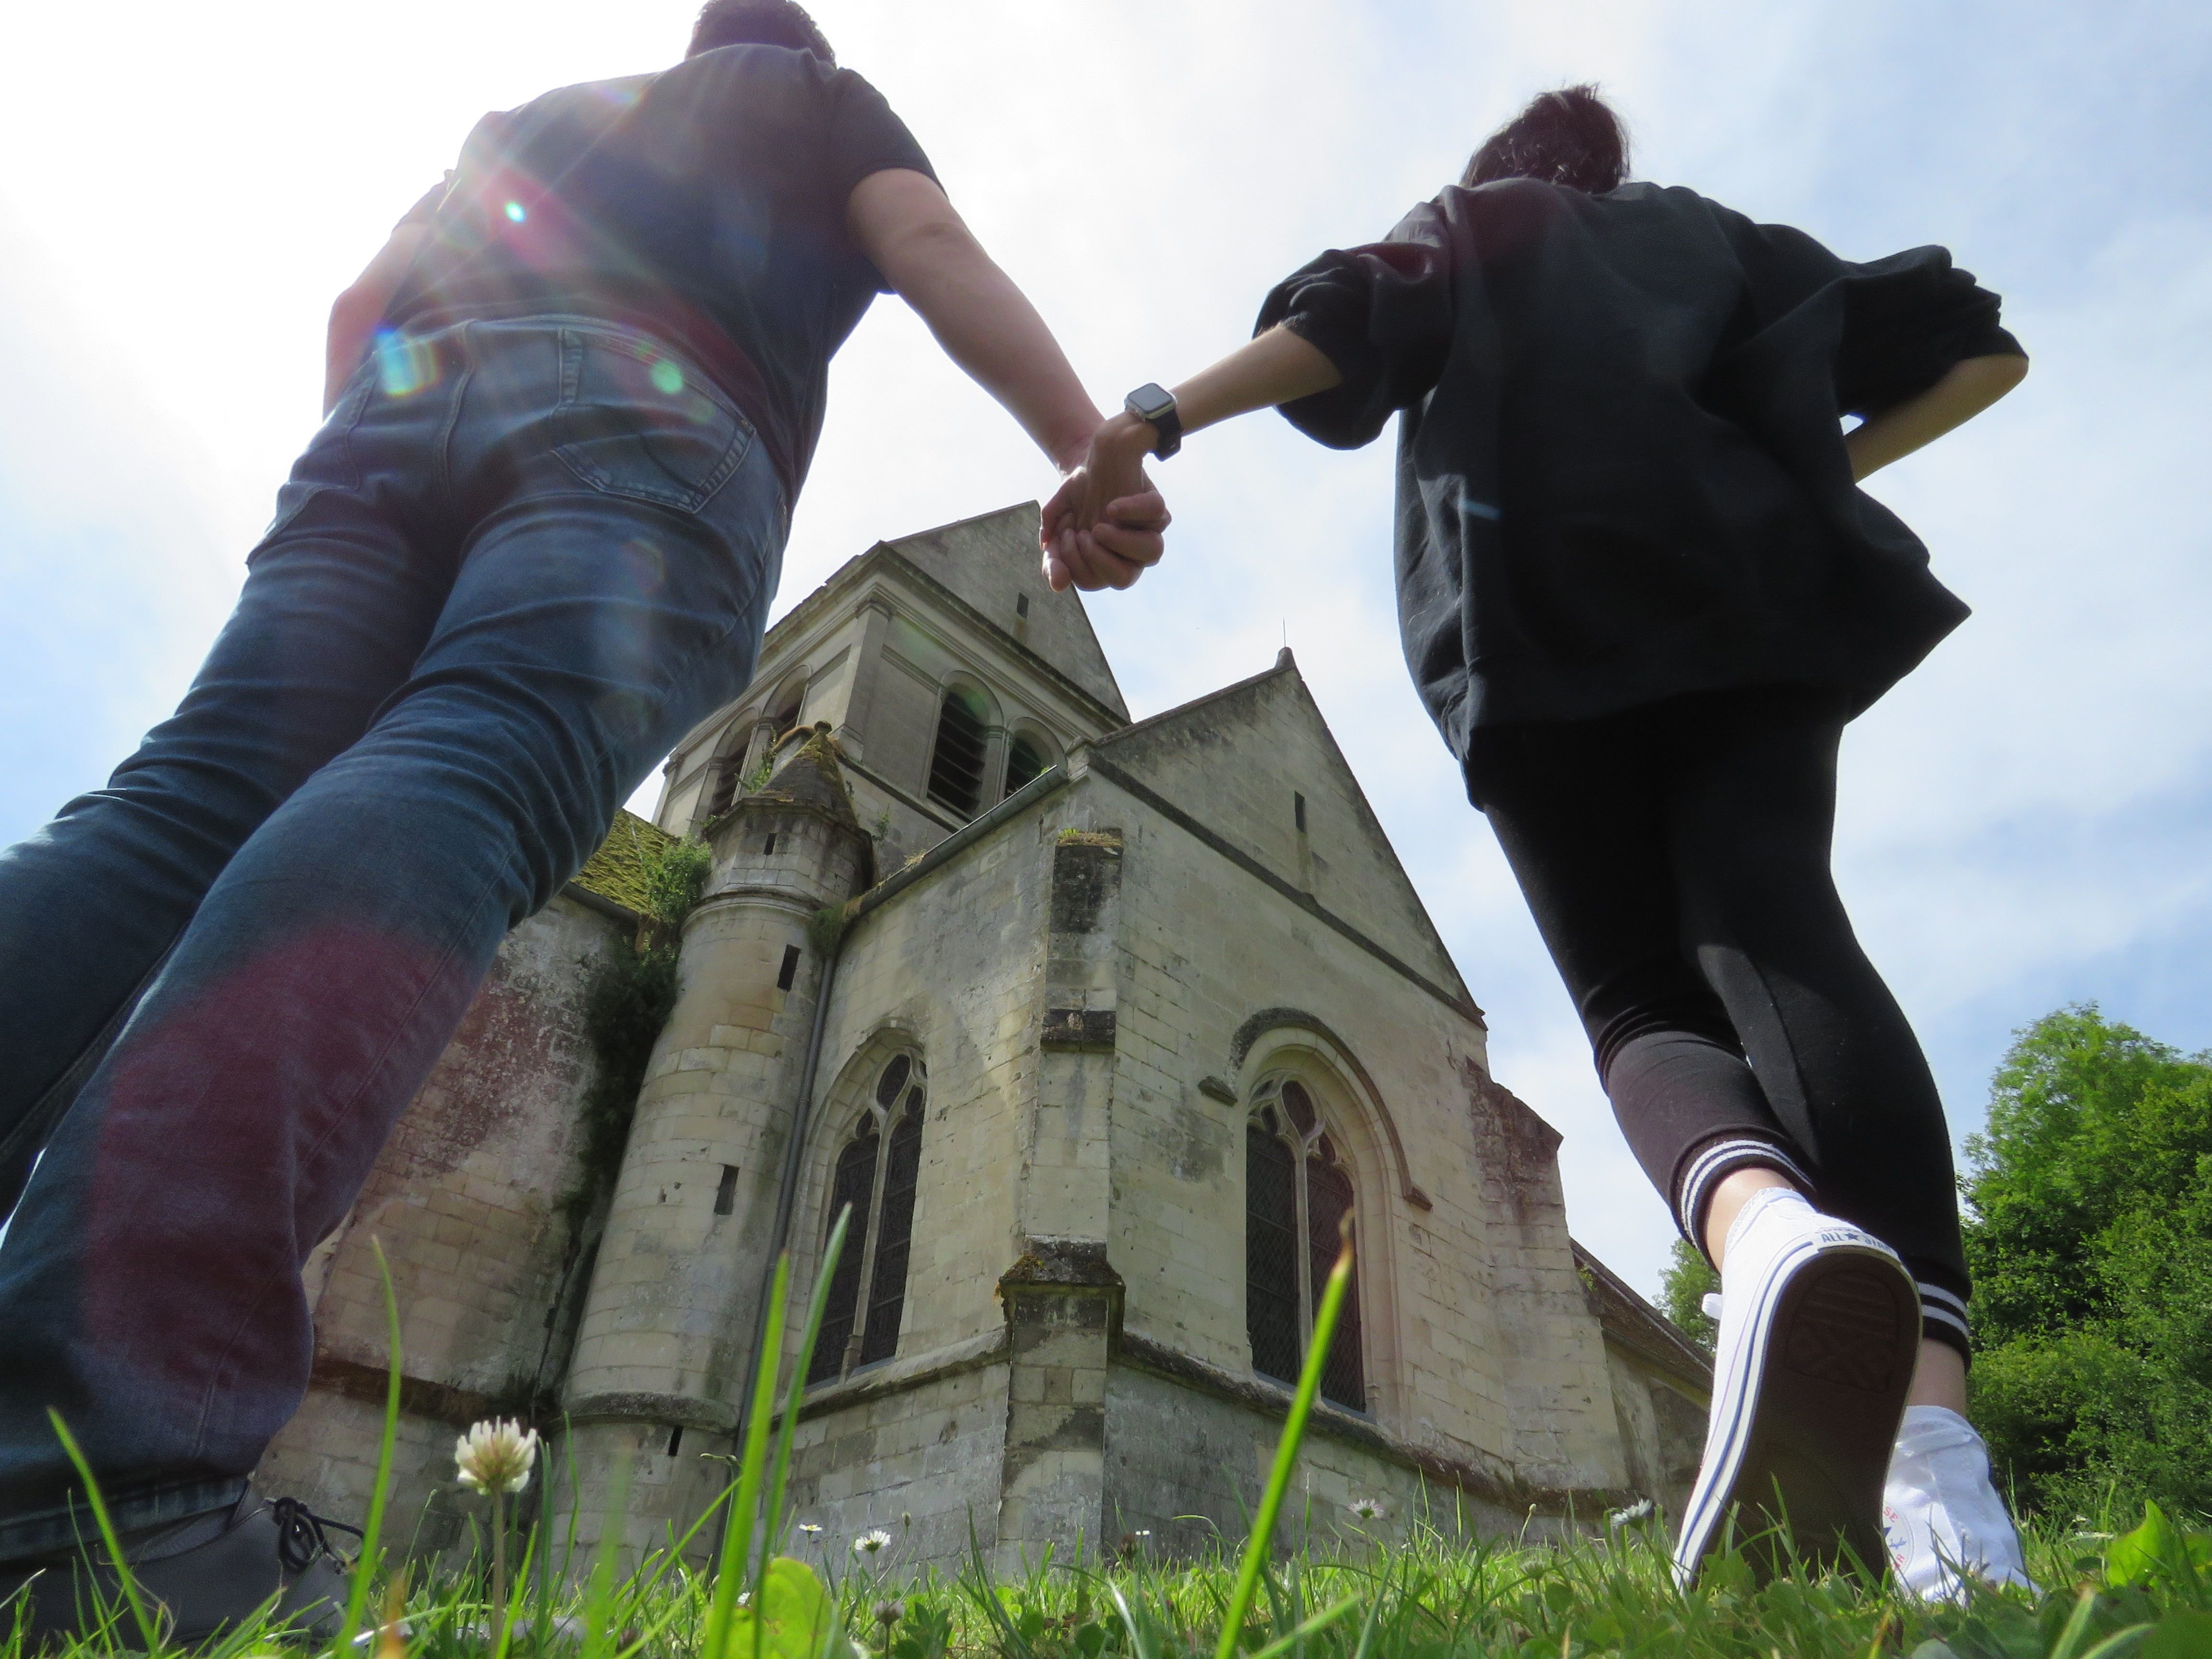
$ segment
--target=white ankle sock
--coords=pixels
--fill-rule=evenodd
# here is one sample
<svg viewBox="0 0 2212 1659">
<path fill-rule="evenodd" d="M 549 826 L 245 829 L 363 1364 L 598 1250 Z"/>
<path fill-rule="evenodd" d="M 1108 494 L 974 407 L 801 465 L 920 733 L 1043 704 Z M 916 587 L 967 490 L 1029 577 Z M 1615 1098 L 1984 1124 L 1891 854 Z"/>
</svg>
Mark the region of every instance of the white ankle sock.
<svg viewBox="0 0 2212 1659">
<path fill-rule="evenodd" d="M 1767 1217 L 1794 1222 L 1818 1213 L 1802 1194 L 1790 1187 L 1762 1188 L 1747 1200 L 1732 1223 L 1723 1242 L 1723 1261 L 1733 1258 L 1752 1231 Z"/>
</svg>

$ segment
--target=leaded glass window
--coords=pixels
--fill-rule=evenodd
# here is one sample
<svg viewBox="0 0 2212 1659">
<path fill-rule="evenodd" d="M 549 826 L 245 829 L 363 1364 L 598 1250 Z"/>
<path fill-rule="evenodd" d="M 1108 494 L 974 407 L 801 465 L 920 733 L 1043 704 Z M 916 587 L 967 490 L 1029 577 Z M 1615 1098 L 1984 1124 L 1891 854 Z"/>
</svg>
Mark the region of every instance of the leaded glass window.
<svg viewBox="0 0 2212 1659">
<path fill-rule="evenodd" d="M 809 1384 L 836 1379 L 853 1368 L 895 1356 L 903 1311 L 927 1092 L 925 1069 L 911 1054 L 891 1057 L 878 1074 L 867 1111 L 839 1153 L 833 1170 L 823 1231 L 824 1241 L 848 1203 L 853 1213 L 807 1377 Z"/>
<path fill-rule="evenodd" d="M 1255 1095 L 1247 1128 L 1247 1331 L 1255 1371 L 1288 1384 L 1296 1381 L 1310 1341 L 1316 1304 L 1339 1252 L 1342 1227 L 1354 1210 L 1353 1184 L 1307 1087 L 1296 1079 L 1276 1079 L 1265 1083 Z M 1321 1390 L 1325 1400 L 1358 1412 L 1366 1409 L 1357 1278 L 1350 1285 L 1322 1371 Z"/>
</svg>

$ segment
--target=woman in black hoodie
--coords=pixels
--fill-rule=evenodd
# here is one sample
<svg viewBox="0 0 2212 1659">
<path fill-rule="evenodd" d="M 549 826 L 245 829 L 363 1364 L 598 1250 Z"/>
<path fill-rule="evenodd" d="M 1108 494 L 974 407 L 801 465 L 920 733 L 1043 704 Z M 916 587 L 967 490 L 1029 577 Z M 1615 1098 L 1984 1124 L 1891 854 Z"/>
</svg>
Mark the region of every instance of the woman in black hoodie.
<svg viewBox="0 0 2212 1659">
<path fill-rule="evenodd" d="M 1189 431 L 1270 404 L 1322 444 L 1358 447 L 1400 415 L 1396 570 L 1404 652 L 1421 695 L 1498 837 L 1585 1024 L 1601 1076 L 1635 1155 L 1724 1282 L 1713 1418 L 1676 1559 L 1687 1580 L 1737 1508 L 1739 1534 L 1786 1513 L 1801 1552 L 1893 1563 L 1922 1595 L 1957 1595 L 1959 1566 L 1998 1582 L 2021 1578 L 2017 1542 L 1964 1416 L 1968 1296 L 1948 1130 L 1931 1074 L 1907 1021 L 1855 939 L 1828 867 L 1841 731 L 1965 617 L 1911 530 L 1857 483 L 1982 410 L 2020 380 L 2027 364 L 1991 295 L 1933 246 L 1854 264 L 1792 228 L 1759 224 L 1690 190 L 1629 182 L 1621 125 L 1590 87 L 1545 94 L 1476 151 L 1460 185 L 1413 209 L 1381 243 L 1323 253 L 1268 295 L 1254 342 L 1172 390 L 1145 386 L 1094 438 L 1090 464 L 1047 508 L 1047 562 L 1056 585 L 1126 586 L 1139 574 L 1083 531 Z"/>
</svg>

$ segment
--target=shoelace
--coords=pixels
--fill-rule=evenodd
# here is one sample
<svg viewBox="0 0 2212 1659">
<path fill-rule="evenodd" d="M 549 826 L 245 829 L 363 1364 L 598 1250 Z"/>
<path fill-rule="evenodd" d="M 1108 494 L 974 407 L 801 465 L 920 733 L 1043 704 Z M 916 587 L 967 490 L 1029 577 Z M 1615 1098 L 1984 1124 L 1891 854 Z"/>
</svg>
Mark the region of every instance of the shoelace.
<svg viewBox="0 0 2212 1659">
<path fill-rule="evenodd" d="M 283 1565 L 292 1573 L 304 1572 L 325 1554 L 343 1566 L 350 1565 L 331 1543 L 324 1529 L 331 1527 L 360 1539 L 365 1536 L 360 1528 L 313 1514 L 301 1501 L 289 1497 L 274 1499 L 271 1508 L 278 1529 L 278 1553 Z"/>
</svg>

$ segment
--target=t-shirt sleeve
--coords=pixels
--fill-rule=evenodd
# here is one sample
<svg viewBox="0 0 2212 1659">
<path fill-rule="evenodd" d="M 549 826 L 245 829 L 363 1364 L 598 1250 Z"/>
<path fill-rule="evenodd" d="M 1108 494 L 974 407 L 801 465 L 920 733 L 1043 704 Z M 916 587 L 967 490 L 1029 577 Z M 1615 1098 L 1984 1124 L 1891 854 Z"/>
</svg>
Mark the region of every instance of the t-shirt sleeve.
<svg viewBox="0 0 2212 1659">
<path fill-rule="evenodd" d="M 1298 429 L 1332 448 L 1355 448 L 1373 441 L 1393 414 L 1418 401 L 1434 387 L 1449 353 L 1452 328 L 1450 250 L 1441 224 L 1418 210 L 1385 242 L 1346 250 L 1329 250 L 1288 277 L 1267 295 L 1255 327 L 1255 335 L 1279 324 L 1322 350 L 1344 378 L 1337 387 L 1282 405 L 1279 411 Z"/>
<path fill-rule="evenodd" d="M 854 187 L 872 173 L 897 168 L 915 171 L 938 180 L 929 159 L 902 120 L 873 86 L 853 70 L 839 70 L 831 76 L 824 186 L 841 214 Z M 878 291 L 889 291 L 878 272 L 875 280 Z"/>
<path fill-rule="evenodd" d="M 449 191 L 454 176 L 449 169 L 439 183 L 423 194 L 394 225 L 393 228 L 429 222 Z"/>
</svg>

